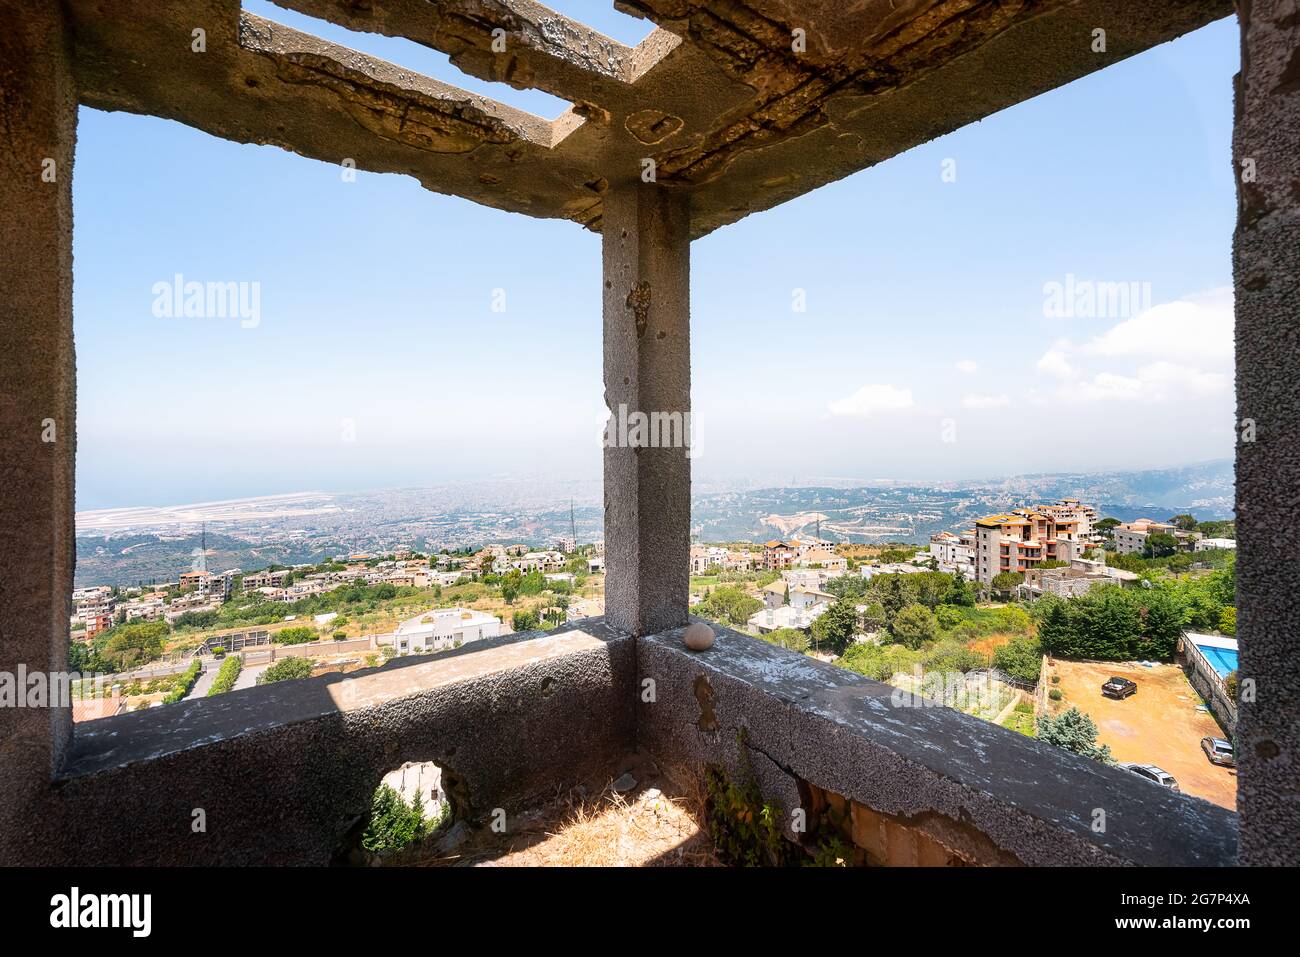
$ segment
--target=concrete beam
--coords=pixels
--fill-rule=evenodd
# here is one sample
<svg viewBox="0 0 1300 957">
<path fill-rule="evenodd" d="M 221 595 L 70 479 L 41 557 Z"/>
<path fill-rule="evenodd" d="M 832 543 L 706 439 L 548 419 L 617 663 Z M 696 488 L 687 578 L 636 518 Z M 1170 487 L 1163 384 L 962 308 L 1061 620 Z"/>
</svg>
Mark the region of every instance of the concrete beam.
<svg viewBox="0 0 1300 957">
<path fill-rule="evenodd" d="M 33 6 L 20 0 L 0 0 L 0 110 L 0 291 L 0 328 L 4 329 L 5 356 L 0 365 L 0 617 L 0 673 L 17 683 L 20 668 L 48 677 L 66 670 L 74 555 L 75 366 L 72 325 L 72 181 L 77 104 L 70 63 L 68 37 L 59 4 Z M 32 707 L 39 702 L 28 700 L 25 707 L 0 706 L 0 850 L 25 837 L 32 823 L 19 812 L 26 799 L 44 790 L 62 759 L 71 731 L 70 707 Z M 9 689 L 21 697 L 29 690 L 23 683 Z"/>
<path fill-rule="evenodd" d="M 1300 547 L 1288 529 L 1300 511 L 1300 274 L 1300 18 L 1293 3 L 1282 0 L 1247 0 L 1241 3 L 1242 63 L 1237 85 L 1234 155 L 1239 204 L 1234 246 L 1236 378 L 1239 440 L 1236 465 L 1237 593 L 1240 679 L 1254 682 L 1253 695 L 1242 689 L 1237 730 L 1241 863 L 1256 865 L 1300 865 L 1300 630 Z"/>
<path fill-rule="evenodd" d="M 620 6 L 664 25 L 633 49 L 528 0 L 277 0 L 284 5 L 355 29 L 412 39 L 450 54 L 456 66 L 478 77 L 547 91 L 574 104 L 556 120 L 509 118 L 507 108 L 355 52 L 241 13 L 238 0 L 190 0 L 183 2 L 67 0 L 75 32 L 77 81 L 87 105 L 170 117 L 236 141 L 272 144 L 330 162 L 352 157 L 360 169 L 409 173 L 430 189 L 532 216 L 571 219 L 599 232 L 605 191 L 635 182 L 643 159 L 655 160 L 661 185 L 690 187 L 692 239 L 776 205 L 1232 13 L 1232 0 L 864 0 L 855 4 L 769 0 L 620 0 Z M 190 33 L 197 26 L 208 30 L 208 53 L 190 53 Z M 496 29 L 506 30 L 502 49 L 492 47 Z M 1105 50 L 1096 48 L 1095 30 L 1105 30 Z M 807 45 L 793 50 L 796 30 Z"/>
<path fill-rule="evenodd" d="M 603 236 L 604 398 L 610 414 L 605 436 L 604 475 L 606 562 L 606 617 L 612 625 L 638 635 L 673 627 L 686 622 L 689 589 L 690 485 L 689 219 L 687 196 L 650 183 L 613 189 L 605 202 Z"/>
</svg>

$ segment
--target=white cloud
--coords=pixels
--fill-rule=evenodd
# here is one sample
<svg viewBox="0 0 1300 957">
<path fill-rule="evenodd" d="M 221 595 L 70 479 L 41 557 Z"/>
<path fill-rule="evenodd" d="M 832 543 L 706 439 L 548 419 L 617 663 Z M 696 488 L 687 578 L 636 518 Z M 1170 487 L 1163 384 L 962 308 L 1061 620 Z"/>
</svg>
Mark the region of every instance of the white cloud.
<svg viewBox="0 0 1300 957">
<path fill-rule="evenodd" d="M 1158 305 L 1116 325 L 1106 332 L 1085 344 L 1080 351 L 1088 356 L 1140 358 L 1152 357 L 1198 361 L 1229 362 L 1233 355 L 1233 300 L 1231 289 L 1216 289 L 1198 296 Z"/>
<path fill-rule="evenodd" d="M 832 416 L 868 416 L 877 412 L 898 410 L 912 407 L 915 405 L 911 389 L 901 389 L 888 384 L 867 384 L 843 399 L 833 401 L 828 404 L 828 410 Z"/>
<path fill-rule="evenodd" d="M 1231 379 L 1225 374 L 1205 371 L 1192 367 L 1160 361 L 1141 366 L 1130 376 L 1107 372 L 1098 373 L 1089 379 L 1083 379 L 1062 387 L 1059 394 L 1063 397 L 1086 401 L 1141 400 L 1148 402 L 1163 402 L 1178 398 L 1211 396 L 1227 393 L 1231 387 Z"/>
<path fill-rule="evenodd" d="M 963 406 L 970 409 L 978 409 L 1002 407 L 1010 404 L 1010 397 L 1005 394 L 982 394 L 972 393 L 964 396 L 961 401 Z"/>
<path fill-rule="evenodd" d="M 1069 343 L 1058 343 L 1046 352 L 1037 362 L 1036 369 L 1041 373 L 1060 379 L 1068 380 L 1077 376 L 1078 372 L 1068 361 L 1066 351 Z"/>
<path fill-rule="evenodd" d="M 970 359 L 963 359 L 955 362 L 955 368 L 960 372 L 967 375 L 973 374 L 978 370 L 978 366 L 976 362 Z"/>
<path fill-rule="evenodd" d="M 1122 321 L 1079 347 L 1065 339 L 1057 340 L 1037 362 L 1037 371 L 1060 381 L 1054 397 L 1070 401 L 1141 401 L 1149 403 L 1230 394 L 1232 386 L 1230 369 L 1233 352 L 1233 305 L 1231 289 L 1216 289 L 1199 295 L 1153 307 L 1132 318 Z M 1117 363 L 1127 368 L 1086 369 L 1098 359 Z"/>
</svg>

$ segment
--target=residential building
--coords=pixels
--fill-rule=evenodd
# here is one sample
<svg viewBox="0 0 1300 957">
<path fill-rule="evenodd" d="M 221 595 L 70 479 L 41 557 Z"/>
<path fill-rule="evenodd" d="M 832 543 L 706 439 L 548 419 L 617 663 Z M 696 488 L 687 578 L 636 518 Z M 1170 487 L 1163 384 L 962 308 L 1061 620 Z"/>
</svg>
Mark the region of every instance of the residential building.
<svg viewBox="0 0 1300 957">
<path fill-rule="evenodd" d="M 886 563 L 875 565 L 862 565 L 858 566 L 858 572 L 861 577 L 868 580 L 879 575 L 892 574 L 917 574 L 930 570 L 910 563 Z"/>
<path fill-rule="evenodd" d="M 1053 512 L 1038 507 L 987 516 L 977 521 L 975 529 L 975 580 L 987 586 L 997 575 L 1005 572 L 1022 573 L 1047 561 L 1069 562 L 1083 553 L 1087 544 L 1078 537 L 1081 518 L 1076 516 L 1069 517 L 1059 526 Z"/>
<path fill-rule="evenodd" d="M 1153 534 L 1164 534 L 1174 537 L 1180 550 L 1193 551 L 1197 542 L 1203 537 L 1200 533 L 1184 531 L 1171 524 L 1142 518 L 1132 522 L 1119 524 L 1113 529 L 1113 533 L 1116 552 L 1120 554 L 1142 554 L 1146 549 L 1149 536 Z"/>
<path fill-rule="evenodd" d="M 1236 549 L 1236 542 L 1234 539 L 1220 538 L 1206 538 L 1202 537 L 1194 542 L 1194 551 L 1199 552 L 1214 549 Z"/>
<path fill-rule="evenodd" d="M 937 562 L 940 570 L 952 574 L 960 574 L 968 580 L 976 580 L 975 566 L 976 536 L 974 528 L 958 534 L 945 531 L 931 536 L 928 555 Z"/>
<path fill-rule="evenodd" d="M 756 556 L 752 553 L 746 552 L 727 551 L 723 561 L 723 568 L 730 571 L 752 571 L 755 567 Z"/>
<path fill-rule="evenodd" d="M 557 551 L 550 550 L 538 552 L 529 552 L 509 563 L 515 568 L 525 574 L 535 571 L 550 572 L 563 570 L 567 564 L 563 554 Z"/>
<path fill-rule="evenodd" d="M 241 588 L 245 591 L 258 590 L 269 587 L 282 587 L 292 576 L 292 570 L 286 569 L 273 571 L 269 570 L 248 573 L 243 576 Z"/>
<path fill-rule="evenodd" d="M 769 609 L 786 605 L 788 591 L 786 582 L 782 580 L 777 580 L 765 586 L 762 590 L 762 595 L 765 607 Z"/>
<path fill-rule="evenodd" d="M 798 608 L 788 605 L 760 610 L 748 619 L 748 627 L 759 634 L 764 634 L 783 628 L 794 628 L 801 629 L 810 627 L 815 620 L 831 606 L 827 603 L 817 603 Z"/>
<path fill-rule="evenodd" d="M 770 570 L 780 570 L 792 567 L 800 553 L 797 544 L 778 540 L 774 540 L 764 543 L 762 556 L 763 568 Z"/>
<path fill-rule="evenodd" d="M 807 610 L 817 605 L 828 605 L 836 601 L 836 596 L 816 588 L 809 588 L 802 586 L 798 586 L 790 588 L 789 599 L 790 607 L 801 610 Z"/>
<path fill-rule="evenodd" d="M 1034 600 L 1048 593 L 1062 598 L 1077 597 L 1085 594 L 1098 584 L 1114 584 L 1122 586 L 1135 586 L 1141 577 L 1134 573 L 1108 566 L 1101 562 L 1082 559 L 1073 559 L 1068 567 L 1045 568 L 1030 568 L 1025 573 L 1025 580 L 1018 588 L 1019 597 L 1025 600 Z"/>
<path fill-rule="evenodd" d="M 797 566 L 808 568 L 820 568 L 835 573 L 842 574 L 847 571 L 848 565 L 847 559 L 825 549 L 816 548 L 805 551 L 796 561 Z"/>
<path fill-rule="evenodd" d="M 393 645 L 399 653 L 434 651 L 453 647 L 485 638 L 495 637 L 500 633 L 501 619 L 483 612 L 457 607 L 427 612 L 402 622 L 391 636 L 380 637 L 380 643 Z"/>
</svg>

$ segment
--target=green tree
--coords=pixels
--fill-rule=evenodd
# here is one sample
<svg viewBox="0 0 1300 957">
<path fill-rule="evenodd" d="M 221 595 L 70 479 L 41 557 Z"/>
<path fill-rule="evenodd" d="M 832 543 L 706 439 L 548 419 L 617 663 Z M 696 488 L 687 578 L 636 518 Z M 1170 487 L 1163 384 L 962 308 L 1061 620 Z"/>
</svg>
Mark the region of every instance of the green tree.
<svg viewBox="0 0 1300 957">
<path fill-rule="evenodd" d="M 895 617 L 890 627 L 891 632 L 898 642 L 911 649 L 918 649 L 925 643 L 934 639 L 938 629 L 938 623 L 933 613 L 922 604 L 914 603 L 903 607 Z"/>
<path fill-rule="evenodd" d="M 1169 519 L 1169 523 L 1179 529 L 1185 531 L 1195 531 L 1198 526 L 1197 520 L 1191 515 L 1186 513 L 1173 516 Z"/>
<path fill-rule="evenodd" d="M 699 616 L 718 623 L 735 627 L 745 627 L 749 618 L 763 607 L 762 602 L 735 586 L 723 586 L 717 588 L 695 607 L 695 613 Z"/>
<path fill-rule="evenodd" d="M 861 626 L 865 632 L 876 632 L 887 627 L 887 618 L 884 607 L 878 602 L 870 602 L 865 605 L 865 609 L 860 616 Z"/>
<path fill-rule="evenodd" d="M 858 617 L 854 604 L 844 599 L 839 599 L 834 603 L 813 622 L 811 628 L 813 639 L 817 649 L 831 652 L 839 656 L 853 639 L 858 626 Z"/>
<path fill-rule="evenodd" d="M 1014 572 L 1002 572 L 992 578 L 990 586 L 994 592 L 1003 595 L 1007 595 L 1024 581 L 1024 573 Z"/>
<path fill-rule="evenodd" d="M 96 637 L 94 645 L 97 658 L 111 671 L 120 671 L 147 663 L 161 656 L 164 639 L 169 632 L 169 627 L 165 621 L 152 621 L 127 624 L 113 627 Z"/>
<path fill-rule="evenodd" d="M 993 666 L 1018 680 L 1030 683 L 1037 683 L 1040 673 L 1042 657 L 1041 645 L 1037 639 L 1026 635 L 1018 635 L 1003 645 L 996 648 L 993 655 Z"/>
<path fill-rule="evenodd" d="M 943 600 L 944 604 L 953 606 L 972 607 L 976 604 L 977 595 L 972 583 L 959 573 L 952 576 L 952 583 L 946 596 Z"/>
<path fill-rule="evenodd" d="M 1235 607 L 1229 606 L 1221 609 L 1220 618 L 1218 624 L 1218 629 L 1223 635 L 1235 636 L 1236 632 L 1236 611 Z"/>
<path fill-rule="evenodd" d="M 1057 716 L 1045 715 L 1038 717 L 1038 739 L 1076 754 L 1110 764 L 1114 763 L 1108 746 L 1096 746 L 1098 730 L 1091 718 L 1084 714 L 1075 706 Z"/>
<path fill-rule="evenodd" d="M 789 628 L 781 628 L 760 636 L 764 641 L 792 651 L 803 653 L 810 648 L 810 639 L 807 633 L 801 629 Z"/>
<path fill-rule="evenodd" d="M 1173 535 L 1162 532 L 1152 532 L 1147 535 L 1143 555 L 1148 558 L 1159 558 L 1173 555 L 1178 549 L 1178 541 Z"/>
<path fill-rule="evenodd" d="M 313 669 L 312 661 L 305 657 L 289 657 L 276 662 L 260 674 L 257 679 L 258 685 L 310 677 Z"/>
<path fill-rule="evenodd" d="M 418 794 L 410 805 L 406 804 L 396 790 L 382 783 L 372 799 L 371 813 L 362 837 L 362 847 L 372 852 L 403 849 L 423 838 L 429 832 L 429 824 L 424 817 L 422 800 Z"/>
<path fill-rule="evenodd" d="M 290 645 L 309 643 L 317 640 L 318 634 L 315 628 L 308 626 L 295 626 L 272 633 L 272 641 L 277 644 Z"/>
<path fill-rule="evenodd" d="M 515 631 L 528 631 L 537 630 L 540 626 L 540 617 L 536 611 L 532 610 L 522 610 L 515 612 L 512 618 L 512 626 Z"/>
</svg>

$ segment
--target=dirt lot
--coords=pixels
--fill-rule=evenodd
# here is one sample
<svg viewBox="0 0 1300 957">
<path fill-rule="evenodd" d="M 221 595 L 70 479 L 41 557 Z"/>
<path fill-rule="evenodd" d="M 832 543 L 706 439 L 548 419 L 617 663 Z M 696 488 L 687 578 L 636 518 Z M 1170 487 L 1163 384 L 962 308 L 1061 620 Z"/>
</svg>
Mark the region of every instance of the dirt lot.
<svg viewBox="0 0 1300 957">
<path fill-rule="evenodd" d="M 1099 743 L 1109 745 L 1116 761 L 1155 764 L 1175 776 L 1182 790 L 1233 810 L 1236 806 L 1236 770 L 1211 765 L 1199 747 L 1203 736 L 1225 736 L 1212 715 L 1194 710 L 1202 701 L 1178 666 L 1162 664 L 1149 668 L 1134 664 L 1068 662 L 1057 659 L 1053 673 L 1061 675 L 1059 684 L 1049 686 L 1062 689 L 1064 700 L 1050 703 L 1053 714 L 1074 705 L 1092 718 L 1099 728 Z M 1139 691 L 1121 702 L 1101 696 L 1100 687 L 1111 676 L 1126 677 L 1138 683 Z"/>
</svg>

